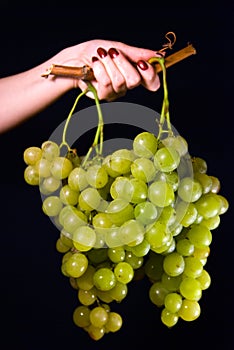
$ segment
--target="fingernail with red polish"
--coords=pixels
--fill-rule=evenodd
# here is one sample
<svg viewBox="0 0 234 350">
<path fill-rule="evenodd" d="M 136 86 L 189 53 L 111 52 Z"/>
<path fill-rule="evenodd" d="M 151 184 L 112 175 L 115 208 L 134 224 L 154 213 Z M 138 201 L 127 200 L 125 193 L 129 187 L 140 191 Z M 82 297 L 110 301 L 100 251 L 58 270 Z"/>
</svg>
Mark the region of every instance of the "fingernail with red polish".
<svg viewBox="0 0 234 350">
<path fill-rule="evenodd" d="M 93 64 L 94 62 L 98 61 L 98 58 L 94 56 L 93 55 L 92 60 Z"/>
<path fill-rule="evenodd" d="M 141 60 L 139 61 L 138 61 L 137 65 L 140 69 L 144 71 L 148 69 L 148 66 L 146 62 L 142 60 Z"/>
<path fill-rule="evenodd" d="M 119 52 L 114 48 L 110 48 L 108 51 L 108 53 L 112 59 L 118 56 L 119 54 Z"/>
<path fill-rule="evenodd" d="M 102 58 L 103 58 L 107 56 L 107 54 L 106 50 L 102 48 L 98 48 L 97 51 L 97 52 L 101 59 Z"/>
</svg>

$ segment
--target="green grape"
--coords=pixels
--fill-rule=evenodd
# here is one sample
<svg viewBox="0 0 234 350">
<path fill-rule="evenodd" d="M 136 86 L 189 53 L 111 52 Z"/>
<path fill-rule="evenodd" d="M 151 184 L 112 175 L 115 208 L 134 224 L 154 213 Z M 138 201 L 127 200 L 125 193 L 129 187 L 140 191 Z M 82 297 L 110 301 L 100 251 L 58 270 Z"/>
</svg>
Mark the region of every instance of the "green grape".
<svg viewBox="0 0 234 350">
<path fill-rule="evenodd" d="M 60 198 L 63 204 L 68 205 L 76 205 L 78 202 L 79 193 L 76 191 L 72 190 L 68 184 L 62 187 L 60 191 Z"/>
<path fill-rule="evenodd" d="M 86 188 L 80 193 L 78 200 L 79 207 L 84 211 L 91 211 L 95 209 L 98 209 L 99 206 L 101 201 L 101 197 L 97 189 L 90 187 Z"/>
<path fill-rule="evenodd" d="M 202 224 L 208 228 L 209 230 L 213 230 L 217 228 L 220 224 L 220 216 L 218 215 L 216 215 L 208 219 L 204 219 L 202 220 Z"/>
<path fill-rule="evenodd" d="M 86 329 L 88 333 L 91 338 L 92 339 L 96 341 L 101 339 L 104 335 L 105 333 L 105 329 L 104 325 L 103 327 L 97 327 L 92 324 L 90 324 Z"/>
<path fill-rule="evenodd" d="M 171 225 L 172 227 L 176 220 L 176 211 L 174 207 L 170 205 L 167 206 L 162 208 L 158 217 L 158 221 L 159 219 L 164 225 L 165 223 L 166 227 L 170 229 Z"/>
<path fill-rule="evenodd" d="M 147 227 L 146 230 L 146 232 L 145 237 L 148 242 L 153 250 L 156 248 L 159 248 L 166 244 L 171 238 L 171 236 L 170 232 L 167 232 L 165 224 L 159 221 L 157 221 Z"/>
<path fill-rule="evenodd" d="M 120 174 L 125 174 L 129 173 L 131 169 L 131 165 L 135 158 L 135 157 L 132 151 L 127 149 L 120 149 L 113 152 L 110 158 L 110 168 L 114 171 Z"/>
<path fill-rule="evenodd" d="M 68 178 L 68 184 L 72 190 L 79 192 L 83 190 L 87 187 L 88 187 L 88 182 L 86 178 L 86 172 L 83 168 L 79 167 L 76 167 L 69 173 Z"/>
<path fill-rule="evenodd" d="M 122 247 L 118 247 L 114 248 L 108 248 L 107 253 L 110 260 L 114 263 L 118 263 L 124 261 L 125 257 L 125 249 Z"/>
<path fill-rule="evenodd" d="M 150 201 L 155 205 L 159 207 L 165 207 L 173 203 L 175 196 L 173 189 L 169 184 L 163 181 L 157 181 L 152 183 L 151 183 L 148 189 L 148 196 Z"/>
<path fill-rule="evenodd" d="M 198 200 L 195 204 L 198 212 L 200 215 L 206 219 L 212 218 L 213 217 L 219 214 L 221 205 L 221 203 L 218 195 L 214 193 L 209 193 L 204 195 L 200 198 Z"/>
<path fill-rule="evenodd" d="M 112 248 L 114 248 L 122 246 L 122 244 L 119 235 L 119 227 L 113 227 L 106 230 L 105 229 L 105 234 L 104 239 L 107 247 Z"/>
<path fill-rule="evenodd" d="M 181 157 L 185 155 L 188 151 L 188 146 L 187 142 L 183 137 L 179 135 L 175 136 L 174 135 L 172 136 L 168 136 L 167 138 L 163 139 L 163 145 L 166 147 L 171 147 L 175 149 Z"/>
<path fill-rule="evenodd" d="M 92 220 L 92 224 L 96 231 L 101 233 L 105 233 L 107 230 L 108 229 L 113 225 L 110 219 L 109 218 L 107 213 L 103 212 L 100 212 L 93 216 Z"/>
<path fill-rule="evenodd" d="M 200 247 L 194 247 L 194 249 L 193 256 L 201 260 L 206 259 L 207 259 L 210 254 L 210 247 L 208 246 L 204 246 Z"/>
<path fill-rule="evenodd" d="M 62 258 L 62 264 L 65 264 L 66 262 L 73 254 L 71 251 L 69 251 L 65 253 Z"/>
<path fill-rule="evenodd" d="M 42 143 L 44 144 L 41 145 L 42 153 L 42 157 L 48 160 L 49 161 L 51 161 L 60 155 L 60 150 L 58 144 L 57 144 L 54 142 L 49 140 Z"/>
<path fill-rule="evenodd" d="M 228 209 L 229 207 L 229 203 L 227 199 L 223 196 L 219 194 L 217 194 L 217 196 L 221 203 L 219 211 L 219 215 L 221 215 L 225 213 Z"/>
<path fill-rule="evenodd" d="M 133 148 L 134 152 L 137 156 L 146 158 L 150 158 L 154 155 L 156 151 L 158 146 L 158 142 L 157 139 L 154 134 L 153 134 L 149 132 L 145 131 L 140 133 L 134 138 L 133 143 Z"/>
<path fill-rule="evenodd" d="M 78 287 L 76 283 L 76 278 L 72 277 L 69 277 L 69 282 L 72 288 L 76 290 L 78 290 Z"/>
<path fill-rule="evenodd" d="M 164 305 L 166 295 L 169 293 L 168 291 L 160 281 L 157 281 L 152 284 L 149 290 L 149 297 L 151 302 L 157 306 L 160 307 Z"/>
<path fill-rule="evenodd" d="M 41 148 L 33 146 L 31 147 L 29 147 L 24 151 L 23 156 L 24 162 L 28 165 L 34 165 L 36 164 L 38 160 L 40 160 L 42 156 L 42 152 Z"/>
<path fill-rule="evenodd" d="M 94 288 L 87 290 L 79 289 L 78 292 L 78 298 L 79 302 L 83 305 L 88 306 L 93 305 L 96 300 L 96 293 Z"/>
<path fill-rule="evenodd" d="M 40 192 L 43 194 L 50 194 L 58 190 L 60 186 L 61 182 L 61 181 L 57 179 L 52 176 L 50 176 L 48 177 L 43 179 L 42 183 L 40 185 Z"/>
<path fill-rule="evenodd" d="M 77 278 L 84 274 L 87 268 L 89 263 L 87 257 L 82 253 L 74 253 L 66 260 L 65 265 L 64 267 L 67 274 L 72 277 Z"/>
<path fill-rule="evenodd" d="M 201 262 L 198 258 L 194 257 L 185 257 L 184 260 L 185 262 L 184 275 L 187 275 L 185 276 L 196 278 L 200 276 L 203 270 L 203 266 Z"/>
<path fill-rule="evenodd" d="M 116 282 L 116 278 L 114 273 L 111 269 L 103 267 L 96 270 L 93 277 L 94 284 L 96 288 L 101 290 L 103 291 L 107 291 L 111 289 L 115 286 Z"/>
<path fill-rule="evenodd" d="M 167 310 L 172 313 L 177 313 L 180 308 L 182 304 L 182 296 L 180 294 L 173 292 L 172 293 L 168 293 L 165 298 L 164 303 Z"/>
<path fill-rule="evenodd" d="M 220 190 L 220 180 L 216 177 L 211 175 L 209 176 L 212 182 L 212 183 L 211 187 L 210 192 L 214 193 L 218 193 Z"/>
<path fill-rule="evenodd" d="M 210 230 L 205 226 L 201 224 L 195 224 L 194 223 L 187 233 L 187 236 L 190 241 L 194 246 L 198 248 L 202 248 L 210 245 L 212 241 L 212 234 Z"/>
<path fill-rule="evenodd" d="M 69 246 L 67 247 L 72 248 L 73 246 L 72 237 L 71 239 L 71 234 L 67 232 L 63 229 L 62 229 L 60 233 L 60 238 L 64 245 Z"/>
<path fill-rule="evenodd" d="M 105 291 L 101 291 L 103 290 L 97 289 L 95 286 L 96 290 L 96 293 L 98 300 L 108 304 L 112 302 L 114 300 L 111 295 L 110 292 L 115 288 L 114 286 L 111 290 Z"/>
<path fill-rule="evenodd" d="M 103 163 L 102 164 L 106 171 L 110 177 L 115 178 L 119 176 L 120 175 L 118 171 L 114 171 L 111 167 L 111 155 L 106 156 L 103 160 Z"/>
<path fill-rule="evenodd" d="M 89 166 L 86 173 L 86 177 L 87 181 L 89 184 L 91 186 L 98 189 L 102 188 L 107 184 L 108 180 L 108 174 L 104 167 L 100 165 L 94 164 L 90 166 Z"/>
<path fill-rule="evenodd" d="M 138 219 L 142 224 L 147 225 L 153 223 L 157 218 L 158 212 L 156 206 L 152 203 L 148 201 L 143 201 L 145 202 L 138 203 L 134 208 L 134 215 L 137 221 Z"/>
<path fill-rule="evenodd" d="M 132 266 L 134 270 L 139 269 L 142 265 L 143 267 L 144 259 L 143 257 L 138 257 L 133 253 L 130 251 L 126 251 L 125 254 L 125 259 L 124 261 L 128 263 Z"/>
<path fill-rule="evenodd" d="M 76 307 L 73 313 L 73 320 L 76 326 L 77 325 L 79 327 L 84 328 L 89 326 L 90 324 L 90 309 L 86 306 L 82 305 L 78 305 L 80 306 Z"/>
<path fill-rule="evenodd" d="M 208 289 L 210 286 L 211 282 L 211 278 L 208 272 L 204 269 L 203 269 L 201 273 L 196 279 L 200 284 L 201 289 L 204 290 Z"/>
<path fill-rule="evenodd" d="M 186 202 L 194 202 L 198 200 L 202 195 L 202 187 L 200 183 L 196 180 L 192 178 L 188 177 L 186 177 L 181 180 L 179 185 L 178 188 L 178 194 L 181 199 Z"/>
<path fill-rule="evenodd" d="M 93 276 L 96 270 L 97 269 L 93 266 L 89 264 L 85 272 L 80 277 L 76 278 L 76 283 L 79 289 L 80 288 L 85 290 L 89 290 L 93 288 L 94 286 L 93 280 Z"/>
<path fill-rule="evenodd" d="M 158 171 L 155 177 L 155 181 L 162 181 L 166 182 L 172 186 L 174 192 L 177 191 L 179 183 L 179 177 L 177 172 L 176 170 L 168 173 Z"/>
<path fill-rule="evenodd" d="M 207 165 L 206 161 L 202 158 L 198 157 L 193 157 L 192 160 L 192 164 L 194 173 L 198 172 L 202 173 L 206 173 L 207 171 Z"/>
<path fill-rule="evenodd" d="M 163 272 L 163 261 L 164 257 L 162 255 L 154 253 L 155 252 L 150 251 L 148 258 L 144 266 L 145 273 L 148 277 L 149 279 L 153 281 L 157 281 L 161 279 Z"/>
<path fill-rule="evenodd" d="M 176 245 L 176 251 L 181 255 L 185 257 L 190 256 L 194 253 L 194 246 L 190 241 L 189 239 L 185 238 L 178 240 L 177 244 Z"/>
<path fill-rule="evenodd" d="M 161 312 L 161 319 L 162 323 L 168 327 L 169 328 L 173 327 L 178 321 L 179 317 L 176 313 L 174 313 L 170 312 L 167 308 L 163 308 Z"/>
<path fill-rule="evenodd" d="M 87 251 L 93 248 L 95 244 L 96 240 L 96 234 L 95 230 L 87 225 L 83 225 L 85 226 L 79 226 L 73 233 L 73 244 L 75 248 L 79 251 Z"/>
<path fill-rule="evenodd" d="M 95 306 L 90 312 L 90 321 L 92 325 L 99 328 L 103 327 L 106 323 L 108 319 L 108 312 L 101 306 Z"/>
<path fill-rule="evenodd" d="M 131 165 L 131 173 L 134 177 L 147 183 L 153 180 L 156 174 L 156 169 L 154 163 L 150 159 L 146 158 L 136 158 Z"/>
<path fill-rule="evenodd" d="M 181 223 L 184 227 L 187 227 L 194 223 L 196 221 L 198 214 L 198 212 L 195 204 L 182 201 L 180 201 L 176 206 L 176 218 L 177 222 Z"/>
<path fill-rule="evenodd" d="M 138 257 L 142 257 L 147 255 L 151 248 L 150 244 L 149 243 L 145 238 L 142 242 L 135 246 L 131 247 L 127 247 L 127 249 L 128 249 L 132 252 L 133 252 L 134 255 Z"/>
<path fill-rule="evenodd" d="M 163 263 L 163 267 L 165 272 L 170 276 L 177 276 L 183 273 L 185 265 L 184 259 L 182 255 L 176 252 L 172 252 L 171 254 L 165 256 Z"/>
<path fill-rule="evenodd" d="M 118 331 L 122 327 L 123 321 L 121 315 L 115 312 L 111 311 L 110 311 L 108 315 L 108 319 L 106 323 L 105 322 L 105 327 L 106 331 L 111 332 L 113 333 Z"/>
<path fill-rule="evenodd" d="M 105 238 L 105 233 L 103 232 L 98 231 L 95 229 L 96 236 L 96 240 L 94 245 L 93 248 L 100 249 L 104 247 L 106 247 Z"/>
<path fill-rule="evenodd" d="M 189 300 L 197 301 L 200 300 L 200 299 L 202 295 L 202 291 L 200 283 L 195 278 L 191 277 L 186 277 L 182 279 L 179 290 L 180 290 L 181 295 L 185 298 Z"/>
<path fill-rule="evenodd" d="M 170 234 L 170 239 L 164 244 L 160 247 L 152 249 L 157 253 L 161 253 L 159 254 L 167 255 L 175 251 L 176 245 L 175 239 L 173 237 L 171 233 Z"/>
<path fill-rule="evenodd" d="M 62 238 L 58 238 L 56 242 L 56 250 L 61 253 L 65 253 L 70 250 L 70 247 L 65 244 L 64 243 L 61 239 Z"/>
<path fill-rule="evenodd" d="M 119 226 L 126 222 L 128 220 L 133 219 L 134 215 L 134 210 L 132 205 L 128 202 L 122 199 L 118 198 L 113 200 L 109 203 L 109 204 L 106 210 L 106 214 L 107 213 L 109 218 L 113 224 Z"/>
<path fill-rule="evenodd" d="M 61 180 L 67 178 L 72 170 L 73 168 L 72 162 L 68 159 L 64 157 L 58 157 L 60 156 L 56 157 L 52 160 L 50 170 L 52 175 L 56 178 Z"/>
<path fill-rule="evenodd" d="M 128 263 L 126 261 L 122 261 L 122 262 L 117 263 L 115 267 L 114 268 L 114 273 L 116 277 L 117 281 L 124 283 L 122 284 L 126 284 L 128 283 L 133 279 L 134 275 L 134 270 L 132 266 Z"/>
<path fill-rule="evenodd" d="M 108 181 L 104 187 L 98 189 L 99 192 L 102 199 L 103 199 L 103 203 L 104 205 L 102 209 L 103 212 L 106 208 L 108 204 L 107 200 L 108 201 L 111 200 L 110 188 L 112 184 L 115 179 L 114 179 L 110 177 L 108 177 Z"/>
<path fill-rule="evenodd" d="M 59 197 L 57 196 L 50 196 L 46 198 L 45 198 L 42 205 L 42 209 L 45 215 L 46 214 L 48 216 L 53 217 L 58 215 L 61 210 L 63 206 L 63 205 Z"/>
<path fill-rule="evenodd" d="M 205 173 L 196 172 L 194 175 L 194 179 L 198 181 L 201 185 L 202 186 L 202 190 L 203 194 L 205 194 L 211 191 L 212 185 L 212 180 L 210 176 Z"/>
<path fill-rule="evenodd" d="M 161 281 L 164 287 L 170 292 L 175 292 L 179 290 L 179 287 L 182 280 L 182 274 L 181 274 L 177 276 L 169 276 L 167 273 L 163 272 L 161 276 Z"/>
<path fill-rule="evenodd" d="M 142 180 L 135 178 L 133 178 L 128 181 L 130 181 L 131 191 L 131 196 L 129 201 L 134 204 L 137 204 L 142 202 L 146 200 L 147 199 L 148 191 L 148 187 L 146 183 Z"/>
<path fill-rule="evenodd" d="M 24 180 L 25 180 L 27 184 L 34 186 L 38 186 L 40 182 L 40 178 L 39 176 L 38 169 L 33 165 L 29 165 L 25 168 L 24 173 Z"/>
<path fill-rule="evenodd" d="M 186 321 L 192 321 L 196 319 L 200 316 L 201 310 L 200 306 L 198 302 L 194 300 L 191 300 L 183 299 L 181 307 L 179 311 L 178 312 L 179 317 Z"/>
<path fill-rule="evenodd" d="M 154 157 L 154 164 L 156 168 L 157 169 L 163 172 L 170 172 L 174 170 L 179 166 L 180 160 L 180 156 L 178 152 L 172 147 L 165 147 L 158 149 Z"/>
<path fill-rule="evenodd" d="M 86 254 L 90 262 L 96 266 L 106 262 L 108 259 L 107 249 L 105 248 L 102 248 L 98 249 L 93 249 L 89 250 Z"/>
<path fill-rule="evenodd" d="M 120 302 L 127 296 L 128 290 L 127 284 L 124 283 L 117 280 L 115 285 L 109 292 L 109 294 L 113 301 Z"/>
<path fill-rule="evenodd" d="M 120 240 L 122 243 L 122 245 L 135 246 L 142 242 L 144 238 L 144 226 L 138 221 L 134 219 L 131 219 L 123 223 L 119 230 L 119 236 Z"/>
<path fill-rule="evenodd" d="M 128 178 L 124 176 L 117 176 L 112 183 L 110 187 L 110 193 L 112 198 L 115 199 L 119 198 L 122 199 L 126 200 L 128 203 L 130 200 L 132 191 L 132 187 L 129 178 Z"/>
<path fill-rule="evenodd" d="M 51 175 L 51 171 L 50 170 L 51 164 L 47 159 L 41 158 L 36 162 L 35 166 L 38 172 L 40 178 L 46 178 L 50 176 Z"/>
<path fill-rule="evenodd" d="M 76 229 L 81 226 L 82 226 L 86 225 L 88 220 L 86 215 L 81 211 L 71 206 L 66 206 L 60 211 L 59 216 L 59 221 L 67 232 L 71 233 Z"/>
</svg>

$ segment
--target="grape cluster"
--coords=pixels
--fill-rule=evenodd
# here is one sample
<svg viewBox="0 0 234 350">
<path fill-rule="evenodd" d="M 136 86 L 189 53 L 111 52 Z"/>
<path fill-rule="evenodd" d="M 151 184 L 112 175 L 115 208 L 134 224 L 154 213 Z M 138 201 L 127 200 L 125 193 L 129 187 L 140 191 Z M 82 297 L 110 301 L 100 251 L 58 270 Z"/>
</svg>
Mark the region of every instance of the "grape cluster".
<svg viewBox="0 0 234 350">
<path fill-rule="evenodd" d="M 31 146 L 24 151 L 25 170 L 24 179 L 29 185 L 38 186 L 43 199 L 42 208 L 44 214 L 51 218 L 59 230 L 60 234 L 56 242 L 56 250 L 62 254 L 61 270 L 77 293 L 78 305 L 73 314 L 74 323 L 85 330 L 93 340 L 101 339 L 106 333 L 118 331 L 122 325 L 122 317 L 110 308 L 112 302 L 120 302 L 127 296 L 129 283 L 140 278 L 147 278 L 150 282 L 149 297 L 153 304 L 161 309 L 161 321 L 168 327 L 174 326 L 179 319 L 190 321 L 197 319 L 201 312 L 199 302 L 203 292 L 210 286 L 211 278 L 205 267 L 210 251 L 212 231 L 220 225 L 220 216 L 226 212 L 229 204 L 226 198 L 220 194 L 220 182 L 218 178 L 207 173 L 207 163 L 203 158 L 189 156 L 187 141 L 181 136 L 169 135 L 159 140 L 152 132 L 144 131 L 134 137 L 131 148 L 118 149 L 105 156 L 99 155 L 84 162 L 72 148 L 62 156 L 60 147 L 53 141 L 47 140 L 39 147 Z"/>
</svg>

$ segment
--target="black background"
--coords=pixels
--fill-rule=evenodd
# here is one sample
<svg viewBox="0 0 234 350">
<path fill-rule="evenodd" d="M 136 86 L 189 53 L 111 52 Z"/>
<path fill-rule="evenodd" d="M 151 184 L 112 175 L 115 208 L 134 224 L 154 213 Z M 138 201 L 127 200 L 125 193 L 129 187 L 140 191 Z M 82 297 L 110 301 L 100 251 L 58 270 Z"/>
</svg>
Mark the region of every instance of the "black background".
<svg viewBox="0 0 234 350">
<path fill-rule="evenodd" d="M 222 217 L 220 226 L 214 231 L 211 252 L 206 267 L 211 275 L 212 283 L 209 289 L 204 292 L 200 302 L 202 312 L 200 318 L 191 323 L 180 322 L 170 330 L 161 324 L 159 310 L 150 303 L 148 296 L 148 286 L 142 281 L 129 287 L 129 296 L 118 307 L 125 323 L 117 334 L 106 335 L 98 342 L 91 340 L 85 332 L 73 325 L 72 312 L 77 303 L 76 294 L 60 271 L 61 256 L 54 250 L 58 232 L 41 210 L 41 199 L 38 191 L 26 184 L 23 178 L 24 165 L 22 155 L 27 147 L 41 144 L 66 117 L 76 97 L 77 91 L 69 92 L 46 110 L 0 137 L 1 163 L 0 179 L 1 183 L 1 288 L 1 303 L 0 316 L 2 321 L 0 342 L 2 349 L 46 350 L 70 347 L 77 349 L 105 349 L 129 346 L 138 349 L 149 346 L 179 349 L 197 347 L 204 350 L 211 342 L 226 349 L 233 349 L 233 218 L 233 108 L 232 104 L 233 86 L 233 9 L 231 4 L 209 5 L 161 7 L 157 4 L 153 8 L 146 2 L 128 9 L 114 4 L 111 8 L 72 6 L 70 2 L 52 6 L 30 7 L 1 6 L 0 40 L 0 73 L 2 77 L 26 70 L 44 61 L 65 47 L 95 38 L 117 40 L 133 45 L 158 50 L 165 41 L 164 35 L 169 31 L 174 31 L 178 39 L 174 47 L 177 51 L 191 42 L 198 53 L 167 70 L 171 120 L 176 128 L 188 141 L 191 154 L 207 159 L 208 173 L 218 177 L 221 182 L 221 193 L 230 201 L 229 211 Z M 128 92 L 121 100 L 141 104 L 160 112 L 162 91 L 151 93 L 140 87 Z M 93 100 L 84 97 L 79 104 L 80 109 L 93 105 Z"/>
</svg>

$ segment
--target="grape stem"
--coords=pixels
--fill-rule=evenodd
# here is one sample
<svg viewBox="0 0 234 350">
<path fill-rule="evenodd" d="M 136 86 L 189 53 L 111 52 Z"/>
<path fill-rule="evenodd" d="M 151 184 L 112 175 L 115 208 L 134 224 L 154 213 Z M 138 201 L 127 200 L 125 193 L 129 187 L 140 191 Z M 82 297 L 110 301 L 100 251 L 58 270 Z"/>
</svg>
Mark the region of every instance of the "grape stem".
<svg viewBox="0 0 234 350">
<path fill-rule="evenodd" d="M 163 133 L 166 133 L 173 134 L 171 125 L 170 120 L 169 107 L 168 92 L 166 76 L 166 70 L 165 61 L 164 57 L 151 57 L 148 62 L 152 64 L 153 63 L 158 62 L 160 65 L 162 70 L 163 76 L 163 88 L 164 94 L 161 112 L 159 123 L 159 127 L 158 138 L 159 140 Z M 164 129 L 164 125 L 166 121 L 167 127 L 167 129 Z"/>
<path fill-rule="evenodd" d="M 97 110 L 98 116 L 98 124 L 94 140 L 92 145 L 89 149 L 83 161 L 83 166 L 85 166 L 85 165 L 88 160 L 93 149 L 94 147 L 96 150 L 96 155 L 102 155 L 103 149 L 103 129 L 104 125 L 102 111 L 101 109 L 99 100 L 96 89 L 94 87 L 90 82 L 87 82 L 88 87 L 89 91 L 90 91 L 93 93 Z M 98 146 L 99 144 L 99 148 Z"/>
<path fill-rule="evenodd" d="M 77 97 L 72 107 L 66 120 L 66 122 L 63 130 L 62 141 L 60 145 L 60 149 L 61 148 L 64 146 L 68 148 L 68 151 L 72 150 L 71 149 L 69 145 L 66 140 L 66 135 L 68 126 L 71 118 L 79 100 L 83 95 L 87 93 L 88 89 L 87 89 L 83 91 L 77 96 Z"/>
<path fill-rule="evenodd" d="M 96 90 L 93 85 L 89 82 L 87 81 L 88 88 L 80 93 L 77 97 L 72 107 L 66 120 L 66 122 L 63 130 L 62 141 L 60 145 L 60 148 L 64 146 L 67 147 L 68 151 L 72 150 L 71 149 L 67 141 L 66 140 L 66 136 L 69 123 L 80 98 L 84 95 L 89 91 L 93 93 L 97 109 L 98 117 L 98 124 L 94 140 L 92 145 L 89 149 L 83 161 L 83 166 L 85 165 L 88 160 L 93 149 L 95 148 L 96 152 L 96 155 L 101 155 L 103 150 L 103 128 L 104 124 L 103 121 L 103 117 L 100 105 L 98 96 Z"/>
</svg>

